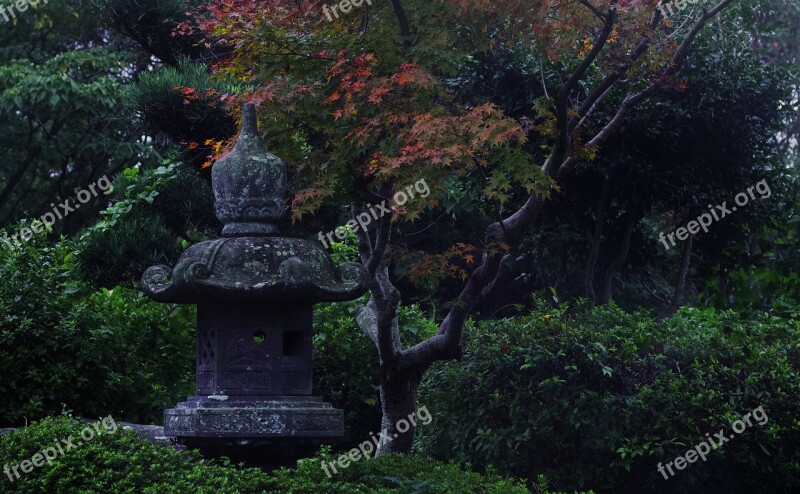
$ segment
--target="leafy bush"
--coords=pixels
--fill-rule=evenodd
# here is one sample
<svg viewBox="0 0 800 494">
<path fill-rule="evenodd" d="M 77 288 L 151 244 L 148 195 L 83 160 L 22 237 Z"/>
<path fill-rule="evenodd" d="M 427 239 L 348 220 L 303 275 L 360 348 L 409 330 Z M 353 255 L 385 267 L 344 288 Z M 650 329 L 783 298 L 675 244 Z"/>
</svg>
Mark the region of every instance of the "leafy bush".
<svg viewBox="0 0 800 494">
<path fill-rule="evenodd" d="M 328 479 L 321 466 L 323 462 L 335 461 L 337 457 L 329 455 L 326 450 L 316 457 L 301 461 L 296 470 L 283 469 L 273 474 L 276 480 L 275 487 L 278 492 L 309 493 L 340 493 L 344 494 L 399 493 L 439 494 L 462 493 L 526 494 L 530 492 L 520 482 L 500 478 L 495 474 L 483 476 L 455 465 L 442 463 L 423 456 L 388 455 L 352 463 L 345 469 L 340 469 Z"/>
<path fill-rule="evenodd" d="M 163 446 L 154 446 L 131 431 L 119 428 L 116 432 L 100 435 L 61 455 L 50 466 L 46 463 L 29 474 L 23 474 L 12 483 L 5 474 L 0 485 L 4 493 L 29 494 L 46 492 L 50 494 L 88 492 L 160 494 L 183 492 L 220 493 L 259 492 L 266 483 L 266 475 L 254 469 L 238 473 L 232 468 L 203 464 L 195 454 L 183 454 Z M 65 416 L 45 419 L 29 427 L 0 438 L 0 461 L 9 465 L 16 465 L 38 453 L 58 440 L 79 437 L 81 430 L 88 425 Z"/>
<path fill-rule="evenodd" d="M 419 430 L 418 446 L 424 453 L 479 465 L 494 465 L 506 474 L 530 478 L 542 473 L 563 489 L 595 488 L 601 492 L 625 493 L 654 492 L 713 492 L 717 493 L 796 492 L 800 487 L 800 450 L 795 446 L 800 438 L 800 380 L 800 331 L 795 320 L 784 320 L 758 312 L 745 317 L 729 311 L 686 309 L 666 321 L 654 322 L 647 313 L 628 314 L 617 308 L 601 308 L 568 314 L 564 307 L 549 309 L 541 306 L 528 316 L 480 323 L 469 329 L 463 362 L 434 366 L 419 394 L 433 416 L 433 423 Z M 659 462 L 667 463 L 723 428 L 730 434 L 732 422 L 761 405 L 770 420 L 764 425 L 747 428 L 722 448 L 666 480 L 656 469 Z"/>
<path fill-rule="evenodd" d="M 52 247 L 43 245 L 41 235 L 15 251 L 0 246 L 0 354 L 0 371 L 4 377 L 0 384 L 0 392 L 4 397 L 0 409 L 0 423 L 15 425 L 58 412 L 65 406 L 84 416 L 109 415 L 131 421 L 160 421 L 164 409 L 193 391 L 194 311 L 192 307 L 167 305 L 151 302 L 138 292 L 120 288 L 95 292 L 75 275 L 73 261 L 75 247 L 64 241 Z"/>
<path fill-rule="evenodd" d="M 377 352 L 373 343 L 357 326 L 354 314 L 355 302 L 320 305 L 315 306 L 314 329 L 314 393 L 323 396 L 336 407 L 344 410 L 345 436 L 334 443 L 337 449 L 349 449 L 380 428 L 381 412 L 379 403 L 378 376 L 379 365 Z"/>
<path fill-rule="evenodd" d="M 518 482 L 491 475 L 485 476 L 423 457 L 385 456 L 375 459 L 358 461 L 328 479 L 321 467 L 321 462 L 334 459 L 326 452 L 317 457 L 301 461 L 296 469 L 283 469 L 267 474 L 255 469 L 241 469 L 228 465 L 204 462 L 194 453 L 178 452 L 163 446 L 155 446 L 137 436 L 131 431 L 119 429 L 114 433 L 102 434 L 56 458 L 51 465 L 45 464 L 11 483 L 5 475 L 0 480 L 0 491 L 12 494 L 73 494 L 79 492 L 166 494 L 193 492 L 200 494 L 288 493 L 299 494 L 412 494 L 528 494 L 528 490 Z M 27 460 L 57 439 L 77 438 L 86 424 L 63 416 L 43 420 L 30 427 L 0 438 L 0 462 L 11 465 Z"/>
</svg>

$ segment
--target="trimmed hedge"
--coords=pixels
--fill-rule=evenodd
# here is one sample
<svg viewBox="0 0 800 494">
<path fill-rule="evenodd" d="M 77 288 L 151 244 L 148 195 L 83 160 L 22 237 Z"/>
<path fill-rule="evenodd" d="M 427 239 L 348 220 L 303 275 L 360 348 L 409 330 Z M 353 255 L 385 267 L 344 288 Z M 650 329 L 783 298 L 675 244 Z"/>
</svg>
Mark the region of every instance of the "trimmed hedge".
<svg viewBox="0 0 800 494">
<path fill-rule="evenodd" d="M 600 308 L 568 314 L 565 308 L 539 308 L 527 317 L 482 322 L 469 329 L 462 363 L 439 363 L 428 372 L 419 397 L 432 413 L 433 423 L 418 430 L 418 451 L 479 466 L 493 465 L 506 474 L 530 478 L 543 474 L 562 490 L 589 488 L 608 493 L 675 492 L 739 493 L 800 491 L 800 339 L 799 321 L 782 319 L 762 313 L 739 315 L 730 311 L 684 309 L 670 319 L 655 323 L 647 312 L 628 314 L 617 308 Z M 752 426 L 709 455 L 706 461 L 693 463 L 666 481 L 657 470 L 658 462 L 667 463 L 723 428 L 730 434 L 732 422 L 761 405 L 769 418 L 765 426 Z"/>
<path fill-rule="evenodd" d="M 45 464 L 11 483 L 6 476 L 0 480 L 0 492 L 12 494 L 75 494 L 79 493 L 136 494 L 181 494 L 188 492 L 203 494 L 247 494 L 252 493 L 311 494 L 474 494 L 527 494 L 531 492 L 521 483 L 491 475 L 485 476 L 423 457 L 387 455 L 376 459 L 358 461 L 329 479 L 321 468 L 321 461 L 334 459 L 326 453 L 301 462 L 297 469 L 282 469 L 268 474 L 256 469 L 241 468 L 202 461 L 196 454 L 179 452 L 163 446 L 155 446 L 128 430 L 119 429 L 116 433 L 103 434 L 56 458 L 51 465 Z M 29 427 L 0 438 L 0 463 L 15 465 L 30 458 L 57 439 L 77 437 L 86 424 L 65 416 L 45 419 Z"/>
</svg>

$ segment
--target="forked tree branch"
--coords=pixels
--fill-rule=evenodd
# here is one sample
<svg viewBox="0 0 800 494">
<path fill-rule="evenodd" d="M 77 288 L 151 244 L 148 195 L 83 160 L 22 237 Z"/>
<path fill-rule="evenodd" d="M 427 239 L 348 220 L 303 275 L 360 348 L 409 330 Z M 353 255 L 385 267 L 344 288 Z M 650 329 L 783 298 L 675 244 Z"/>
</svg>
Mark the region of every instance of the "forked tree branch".
<svg viewBox="0 0 800 494">
<path fill-rule="evenodd" d="M 457 355 L 468 315 L 484 288 L 495 279 L 499 270 L 502 257 L 501 253 L 485 252 L 477 268 L 470 275 L 466 284 L 441 324 L 437 335 L 402 352 L 399 356 L 399 363 L 407 370 L 417 370 L 421 367 L 426 368 L 435 361 Z M 571 94 L 588 68 L 598 56 L 612 29 L 615 12 L 611 10 L 592 50 L 571 75 L 556 98 L 556 119 L 560 132 L 558 141 L 542 168 L 547 174 L 556 179 L 561 178 L 578 160 L 573 156 L 567 156 L 571 128 L 575 128 L 601 98 L 620 81 L 631 65 L 646 52 L 650 44 L 649 37 L 643 37 L 632 52 L 628 63 L 623 66 L 624 70 L 611 74 L 601 81 L 581 107 L 573 121 L 567 120 L 567 105 Z M 723 0 L 720 4 L 700 17 L 681 44 L 666 69 L 654 81 L 641 91 L 627 94 L 614 116 L 589 142 L 588 146 L 596 146 L 606 141 L 619 127 L 624 119 L 635 105 L 661 87 L 669 76 L 675 73 L 685 59 L 689 47 L 708 20 L 730 5 L 734 0 Z M 542 196 L 531 194 L 522 207 L 505 219 L 490 225 L 486 231 L 486 244 L 515 241 L 533 222 L 538 215 L 545 200 Z M 651 19 L 650 26 L 656 28 L 661 18 L 656 12 Z"/>
</svg>

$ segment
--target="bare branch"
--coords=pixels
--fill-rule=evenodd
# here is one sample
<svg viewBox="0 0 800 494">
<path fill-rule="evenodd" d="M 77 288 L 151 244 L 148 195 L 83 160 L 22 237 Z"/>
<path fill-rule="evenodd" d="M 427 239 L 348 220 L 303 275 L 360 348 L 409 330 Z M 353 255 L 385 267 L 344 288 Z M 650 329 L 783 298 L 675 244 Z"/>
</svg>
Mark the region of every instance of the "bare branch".
<svg viewBox="0 0 800 494">
<path fill-rule="evenodd" d="M 483 256 L 480 264 L 470 275 L 465 286 L 453 304 L 448 314 L 440 325 L 437 335 L 402 352 L 400 359 L 407 365 L 418 365 L 452 357 L 458 353 L 466 320 L 473 306 L 479 300 L 484 289 L 496 279 L 504 253 L 486 253 Z M 544 203 L 544 199 L 537 196 L 531 196 L 522 207 L 506 219 L 492 224 L 486 229 L 486 244 L 502 241 L 511 241 L 513 237 L 518 237 L 536 218 Z"/>
<path fill-rule="evenodd" d="M 359 229 L 357 229 L 355 233 L 358 240 L 358 246 L 359 254 L 362 264 L 366 265 L 372 255 L 373 251 L 372 243 L 368 231 Z M 352 217 L 355 218 L 360 214 L 366 212 L 366 205 L 362 202 L 355 202 L 351 204 Z"/>
<path fill-rule="evenodd" d="M 375 342 L 382 361 L 387 362 L 395 362 L 401 348 L 397 324 L 397 316 L 401 294 L 391 282 L 387 268 L 383 263 L 390 241 L 392 220 L 391 215 L 384 215 L 379 219 L 374 247 L 367 231 L 362 229 L 356 230 L 360 258 L 367 269 L 369 274 L 369 286 L 371 297 L 367 305 L 358 308 L 356 313 L 357 321 L 362 330 Z M 363 202 L 353 204 L 354 217 L 359 214 L 369 214 Z"/>
<path fill-rule="evenodd" d="M 573 90 L 575 90 L 580 80 L 591 65 L 596 59 L 604 48 L 608 38 L 613 29 L 616 16 L 616 6 L 617 0 L 612 0 L 612 4 L 607 15 L 602 18 L 604 22 L 603 28 L 597 37 L 591 51 L 587 55 L 569 77 L 556 99 L 561 99 L 566 102 Z"/>
<path fill-rule="evenodd" d="M 404 38 L 408 38 L 411 34 L 409 24 L 403 7 L 400 0 L 391 0 L 392 6 L 398 21 L 401 33 Z"/>
<path fill-rule="evenodd" d="M 602 12 L 597 9 L 590 3 L 586 0 L 578 0 L 579 2 L 580 3 L 586 7 L 593 13 L 601 20 L 605 22 L 606 19 Z"/>
<path fill-rule="evenodd" d="M 629 93 L 622 102 L 613 118 L 587 143 L 587 147 L 596 147 L 603 143 L 618 130 L 630 110 L 645 98 L 649 96 L 662 87 L 669 77 L 679 70 L 693 41 L 708 21 L 732 3 L 735 0 L 723 0 L 719 5 L 702 15 L 695 23 L 681 44 L 663 73 L 644 89 L 636 93 Z M 559 168 L 557 177 L 562 178 L 569 172 L 577 161 L 574 157 L 569 157 Z M 646 50 L 649 41 L 643 40 L 636 49 Z"/>
<path fill-rule="evenodd" d="M 735 0 L 723 0 L 722 2 L 708 12 L 704 12 L 694 25 L 683 41 L 674 55 L 672 61 L 673 73 L 682 62 L 688 52 L 690 45 L 708 21 L 730 5 Z"/>
<path fill-rule="evenodd" d="M 543 168 L 546 173 L 551 174 L 555 172 L 567 151 L 570 140 L 568 118 L 568 109 L 570 96 L 577 87 L 585 73 L 602 51 L 613 29 L 616 16 L 616 0 L 613 0 L 608 13 L 604 18 L 604 24 L 594 43 L 592 49 L 578 65 L 564 84 L 555 98 L 556 127 L 560 129 L 558 141 L 551 157 L 545 164 Z"/>
<path fill-rule="evenodd" d="M 380 263 L 383 259 L 388 248 L 390 242 L 392 222 L 392 218 L 391 214 L 386 214 L 379 219 L 377 229 L 375 246 L 371 255 L 365 266 L 369 272 L 374 272 L 378 267 Z"/>
</svg>

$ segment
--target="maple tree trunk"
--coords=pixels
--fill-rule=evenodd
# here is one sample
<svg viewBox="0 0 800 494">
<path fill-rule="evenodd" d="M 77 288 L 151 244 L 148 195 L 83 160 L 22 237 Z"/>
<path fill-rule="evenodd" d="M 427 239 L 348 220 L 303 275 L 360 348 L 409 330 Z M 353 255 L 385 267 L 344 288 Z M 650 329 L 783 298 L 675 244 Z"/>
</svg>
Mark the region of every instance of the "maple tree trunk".
<svg viewBox="0 0 800 494">
<path fill-rule="evenodd" d="M 410 454 L 417 425 L 418 386 L 429 364 L 420 362 L 402 366 L 400 360 L 390 358 L 379 350 L 381 359 L 380 374 L 380 392 L 382 419 L 379 443 L 375 455 L 390 453 L 388 452 Z M 356 320 L 363 331 L 380 347 L 378 328 L 381 313 L 394 310 L 390 306 L 379 307 L 372 296 L 367 304 L 356 309 Z M 398 320 L 396 313 L 391 322 L 391 331 L 399 342 Z M 389 288 L 388 279 L 383 279 L 382 284 L 383 289 Z"/>
<path fill-rule="evenodd" d="M 382 374 L 380 391 L 382 415 L 381 436 L 376 455 L 388 453 L 410 453 L 412 446 L 417 424 L 416 413 L 418 402 L 418 390 L 419 380 L 408 376 L 400 377 L 388 377 Z"/>
</svg>

